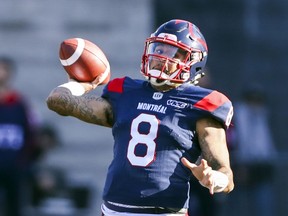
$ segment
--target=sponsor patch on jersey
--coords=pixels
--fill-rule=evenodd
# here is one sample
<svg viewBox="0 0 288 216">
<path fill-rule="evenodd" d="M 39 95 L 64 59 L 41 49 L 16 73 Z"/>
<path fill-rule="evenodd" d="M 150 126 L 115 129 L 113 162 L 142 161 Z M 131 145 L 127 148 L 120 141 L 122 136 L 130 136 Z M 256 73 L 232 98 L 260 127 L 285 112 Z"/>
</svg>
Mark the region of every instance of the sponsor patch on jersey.
<svg viewBox="0 0 288 216">
<path fill-rule="evenodd" d="M 167 99 L 167 104 L 168 106 L 172 106 L 178 108 L 183 109 L 189 106 L 189 104 L 187 103 L 175 100 L 169 99 L 168 101 Z"/>
</svg>

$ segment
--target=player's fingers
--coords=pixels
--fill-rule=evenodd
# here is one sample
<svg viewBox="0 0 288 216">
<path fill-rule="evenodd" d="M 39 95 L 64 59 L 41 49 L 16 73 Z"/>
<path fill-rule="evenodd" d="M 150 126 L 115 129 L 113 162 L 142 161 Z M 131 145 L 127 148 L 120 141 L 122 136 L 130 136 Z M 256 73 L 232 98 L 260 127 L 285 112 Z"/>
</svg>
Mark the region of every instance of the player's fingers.
<svg viewBox="0 0 288 216">
<path fill-rule="evenodd" d="M 213 183 L 209 190 L 210 194 L 213 195 L 214 193 L 214 185 Z"/>
<path fill-rule="evenodd" d="M 92 83 L 95 87 L 95 89 L 98 85 L 102 84 L 102 83 L 106 78 L 107 76 L 103 73 L 101 74 L 99 74 L 92 82 Z"/>
<path fill-rule="evenodd" d="M 204 169 L 208 167 L 208 164 L 206 160 L 205 159 L 201 159 L 201 163 Z"/>
<path fill-rule="evenodd" d="M 206 177 L 207 175 L 207 180 L 209 180 L 211 176 L 211 174 L 212 168 L 208 166 L 209 167 L 207 167 L 203 169 L 203 173 Z"/>
<path fill-rule="evenodd" d="M 92 85 L 96 87 L 100 84 L 101 84 L 99 77 L 96 77 L 96 79 L 92 81 Z"/>
<path fill-rule="evenodd" d="M 203 177 L 203 178 L 200 182 L 201 185 L 209 189 L 210 194 L 213 194 L 214 193 L 214 189 L 213 182 L 211 182 L 206 178 L 208 177 Z"/>
<path fill-rule="evenodd" d="M 183 165 L 190 169 L 192 169 L 196 167 L 197 167 L 197 165 L 193 163 L 192 163 L 184 157 L 180 159 L 182 160 L 180 161 L 184 164 Z"/>
</svg>

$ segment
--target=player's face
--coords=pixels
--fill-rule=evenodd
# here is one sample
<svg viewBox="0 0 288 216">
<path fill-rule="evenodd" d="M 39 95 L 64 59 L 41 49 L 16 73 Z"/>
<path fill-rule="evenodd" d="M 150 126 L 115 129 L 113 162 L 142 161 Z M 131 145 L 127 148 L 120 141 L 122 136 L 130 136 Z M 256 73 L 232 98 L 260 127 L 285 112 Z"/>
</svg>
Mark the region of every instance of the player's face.
<svg viewBox="0 0 288 216">
<path fill-rule="evenodd" d="M 151 43 L 149 47 L 149 54 L 152 54 L 149 58 L 149 69 L 151 70 L 153 69 L 161 71 L 168 75 L 169 75 L 175 72 L 178 68 L 179 63 L 184 61 L 186 57 L 186 52 L 183 50 L 177 47 L 168 44 L 160 43 Z"/>
</svg>

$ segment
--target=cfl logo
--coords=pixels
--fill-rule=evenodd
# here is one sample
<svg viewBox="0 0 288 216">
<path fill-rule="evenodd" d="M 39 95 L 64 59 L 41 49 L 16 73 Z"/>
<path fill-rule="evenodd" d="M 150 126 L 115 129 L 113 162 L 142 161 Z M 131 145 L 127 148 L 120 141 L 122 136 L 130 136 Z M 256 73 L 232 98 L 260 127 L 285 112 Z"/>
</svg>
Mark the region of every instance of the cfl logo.
<svg viewBox="0 0 288 216">
<path fill-rule="evenodd" d="M 162 99 L 163 95 L 163 93 L 157 92 L 156 91 L 153 95 L 153 99 L 155 100 L 159 100 Z"/>
</svg>

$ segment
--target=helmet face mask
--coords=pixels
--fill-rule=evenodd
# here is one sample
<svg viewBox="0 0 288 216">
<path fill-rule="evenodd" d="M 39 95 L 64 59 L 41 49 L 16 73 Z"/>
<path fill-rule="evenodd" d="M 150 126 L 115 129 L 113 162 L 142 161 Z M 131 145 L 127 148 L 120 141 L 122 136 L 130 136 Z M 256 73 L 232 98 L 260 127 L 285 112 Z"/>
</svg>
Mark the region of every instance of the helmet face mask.
<svg viewBox="0 0 288 216">
<path fill-rule="evenodd" d="M 187 73 L 187 68 L 183 62 L 186 62 L 189 57 L 189 53 L 185 50 L 181 48 L 175 46 L 168 43 L 151 41 L 150 43 L 147 43 L 147 54 L 146 52 L 147 59 L 146 63 L 145 68 L 148 77 L 152 78 L 152 82 L 155 82 L 156 85 L 169 84 L 170 81 L 178 83 L 178 80 L 183 80 L 185 77 L 178 78 L 184 69 Z M 186 75 L 186 79 L 188 78 Z"/>
<path fill-rule="evenodd" d="M 144 53 L 142 59 L 141 71 L 145 78 L 149 80 L 152 85 L 159 86 L 164 85 L 177 86 L 186 82 L 192 82 L 197 74 L 205 65 L 207 57 L 207 46 L 204 38 L 196 26 L 186 21 L 180 20 L 172 20 L 160 26 L 150 37 L 146 39 Z M 196 33 L 192 31 L 195 28 Z"/>
</svg>

